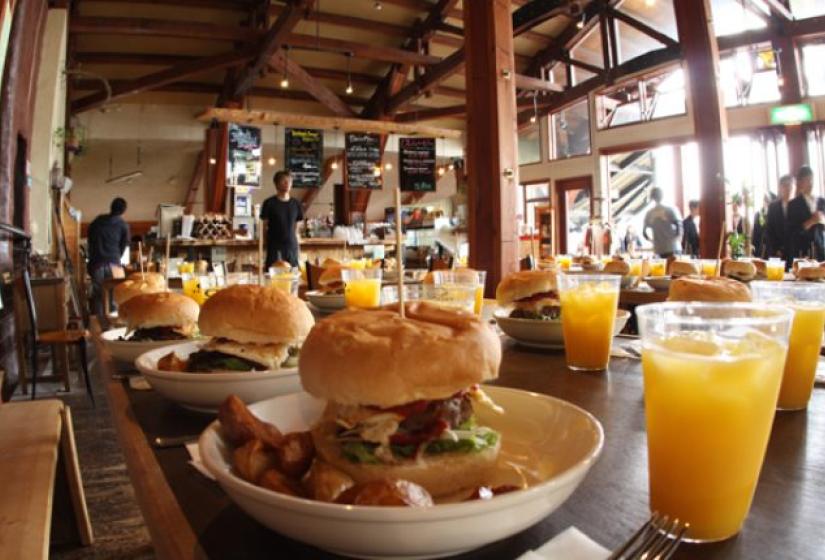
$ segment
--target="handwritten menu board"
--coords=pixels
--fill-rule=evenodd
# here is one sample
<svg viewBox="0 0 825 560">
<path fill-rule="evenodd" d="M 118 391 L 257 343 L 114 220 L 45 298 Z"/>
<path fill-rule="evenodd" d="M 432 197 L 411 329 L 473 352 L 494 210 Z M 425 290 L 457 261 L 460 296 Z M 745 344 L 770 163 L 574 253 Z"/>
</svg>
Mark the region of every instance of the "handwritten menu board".
<svg viewBox="0 0 825 560">
<path fill-rule="evenodd" d="M 322 130 L 308 129 L 286 128 L 285 133 L 285 156 L 286 166 L 293 178 L 293 186 L 298 188 L 305 187 L 320 187 L 322 180 L 323 134 Z"/>
<path fill-rule="evenodd" d="M 226 174 L 227 185 L 257 188 L 261 188 L 262 160 L 262 137 L 260 128 L 230 123 L 228 127 L 228 148 Z"/>
<path fill-rule="evenodd" d="M 436 142 L 434 138 L 402 137 L 399 141 L 399 183 L 401 191 L 433 192 L 436 190 Z"/>
<path fill-rule="evenodd" d="M 375 169 L 381 165 L 380 135 L 367 133 L 347 133 L 345 137 L 346 167 L 348 187 L 352 189 L 380 189 L 382 185 L 382 179 L 381 175 L 376 176 Z"/>
</svg>

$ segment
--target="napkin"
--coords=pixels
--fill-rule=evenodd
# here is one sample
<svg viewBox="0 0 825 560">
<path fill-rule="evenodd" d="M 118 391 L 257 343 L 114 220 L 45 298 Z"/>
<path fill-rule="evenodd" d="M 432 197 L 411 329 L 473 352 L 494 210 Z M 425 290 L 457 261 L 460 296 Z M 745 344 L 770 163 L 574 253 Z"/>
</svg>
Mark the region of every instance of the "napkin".
<svg viewBox="0 0 825 560">
<path fill-rule="evenodd" d="M 605 560 L 611 553 L 575 527 L 570 527 L 556 536 L 538 549 L 529 551 L 518 558 L 518 560 Z"/>
<path fill-rule="evenodd" d="M 641 351 L 641 341 L 625 338 L 619 338 L 614 340 L 611 346 L 611 356 L 621 358 L 632 359 L 639 360 Z"/>
<path fill-rule="evenodd" d="M 201 460 L 198 442 L 193 442 L 185 445 L 186 449 L 190 456 L 189 464 L 202 475 L 209 479 L 214 481 L 215 477 L 206 469 Z"/>
</svg>

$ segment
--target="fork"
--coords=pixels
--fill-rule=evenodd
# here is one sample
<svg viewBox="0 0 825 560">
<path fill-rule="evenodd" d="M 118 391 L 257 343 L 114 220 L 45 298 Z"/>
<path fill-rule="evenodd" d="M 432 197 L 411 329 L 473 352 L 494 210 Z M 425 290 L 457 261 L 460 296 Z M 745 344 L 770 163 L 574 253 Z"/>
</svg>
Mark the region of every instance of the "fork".
<svg viewBox="0 0 825 560">
<path fill-rule="evenodd" d="M 607 560 L 667 560 L 672 556 L 682 541 L 690 524 L 681 522 L 677 517 L 671 521 L 667 515 L 662 516 L 658 512 L 654 512 L 648 521 L 643 525 L 618 549 L 611 554 Z"/>
</svg>

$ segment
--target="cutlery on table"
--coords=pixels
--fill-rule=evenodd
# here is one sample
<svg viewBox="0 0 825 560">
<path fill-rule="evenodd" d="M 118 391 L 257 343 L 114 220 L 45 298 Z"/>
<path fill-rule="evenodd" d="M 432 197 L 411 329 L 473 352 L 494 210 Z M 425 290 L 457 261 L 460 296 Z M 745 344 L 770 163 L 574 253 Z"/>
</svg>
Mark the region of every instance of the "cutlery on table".
<svg viewBox="0 0 825 560">
<path fill-rule="evenodd" d="M 167 437 L 159 436 L 152 439 L 153 446 L 157 448 L 166 448 L 182 446 L 197 441 L 198 437 L 197 435 L 185 435 L 183 436 Z"/>
<path fill-rule="evenodd" d="M 677 519 L 670 520 L 668 516 L 663 516 L 655 512 L 646 523 L 641 527 L 619 548 L 609 556 L 607 560 L 666 560 L 672 556 L 682 541 L 689 525 Z"/>
</svg>

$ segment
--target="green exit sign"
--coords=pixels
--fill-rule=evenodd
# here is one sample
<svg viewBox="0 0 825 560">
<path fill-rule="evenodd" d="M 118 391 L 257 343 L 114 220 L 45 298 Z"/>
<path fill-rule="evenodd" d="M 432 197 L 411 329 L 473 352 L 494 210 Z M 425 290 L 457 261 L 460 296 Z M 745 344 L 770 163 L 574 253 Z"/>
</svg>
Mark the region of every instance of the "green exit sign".
<svg viewBox="0 0 825 560">
<path fill-rule="evenodd" d="M 805 103 L 775 107 L 770 110 L 770 116 L 771 124 L 780 125 L 794 125 L 806 122 L 810 122 L 814 120 L 813 110 L 810 104 Z"/>
</svg>

